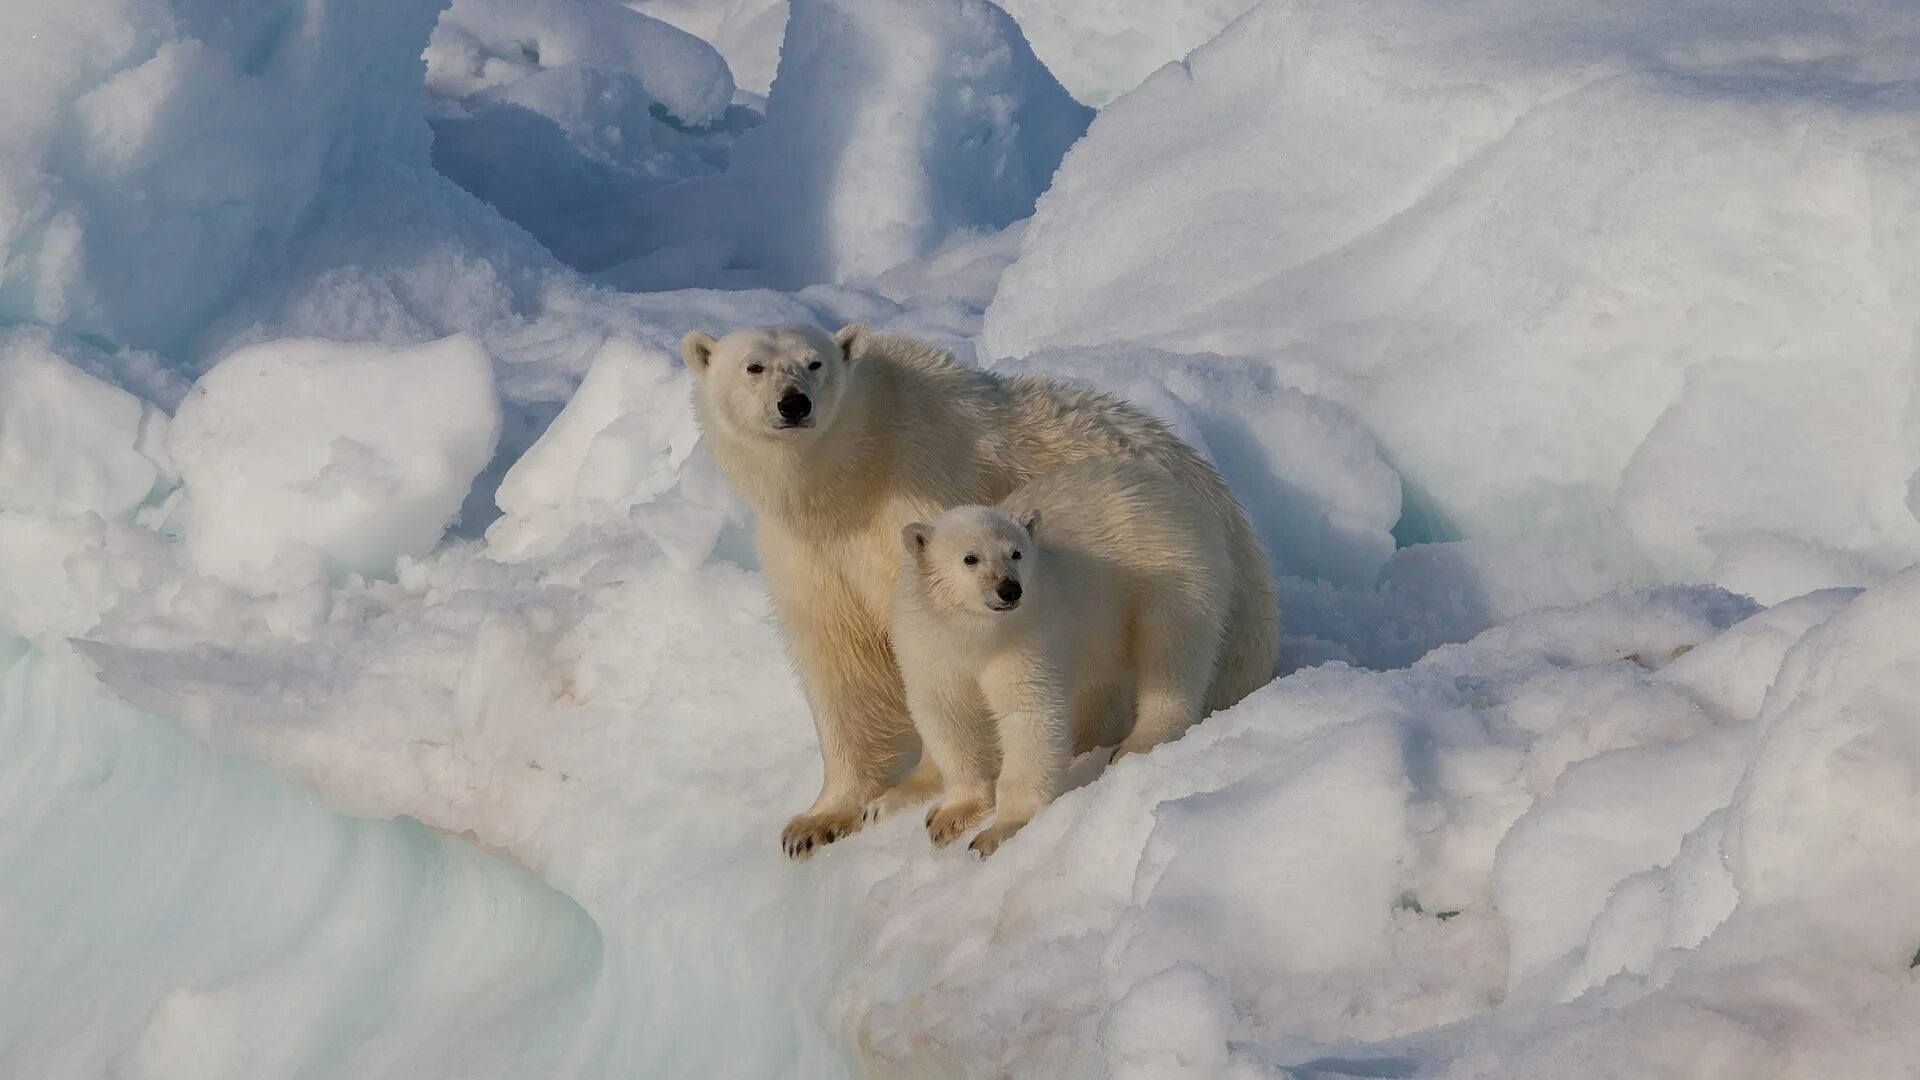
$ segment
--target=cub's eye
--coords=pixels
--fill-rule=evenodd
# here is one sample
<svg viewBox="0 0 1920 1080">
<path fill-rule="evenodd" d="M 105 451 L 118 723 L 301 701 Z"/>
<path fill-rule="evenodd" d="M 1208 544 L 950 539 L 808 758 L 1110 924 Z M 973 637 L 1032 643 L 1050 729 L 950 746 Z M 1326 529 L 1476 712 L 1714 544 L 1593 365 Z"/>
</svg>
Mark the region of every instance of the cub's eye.
<svg viewBox="0 0 1920 1080">
<path fill-rule="evenodd" d="M 1009 556 L 1011 560 L 1017 561 L 1022 558 L 1022 552 L 1016 549 L 1011 552 Z"/>
<path fill-rule="evenodd" d="M 978 564 L 979 560 L 977 556 L 973 554 L 969 554 L 963 557 L 963 563 L 968 566 L 973 566 Z"/>
<path fill-rule="evenodd" d="M 765 369 L 763 365 L 758 363 L 753 363 L 746 366 L 746 371 L 751 374 L 758 374 L 763 373 Z"/>
<path fill-rule="evenodd" d="M 808 366 L 809 370 L 819 370 L 822 366 L 822 362 L 818 360 L 811 361 Z"/>
</svg>

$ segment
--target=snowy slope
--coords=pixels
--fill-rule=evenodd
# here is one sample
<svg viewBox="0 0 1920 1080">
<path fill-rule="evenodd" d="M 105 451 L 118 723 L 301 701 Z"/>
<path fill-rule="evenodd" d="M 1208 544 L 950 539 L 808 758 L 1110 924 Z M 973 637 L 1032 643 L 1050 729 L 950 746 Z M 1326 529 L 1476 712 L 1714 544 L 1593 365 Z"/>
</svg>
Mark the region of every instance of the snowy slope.
<svg viewBox="0 0 1920 1080">
<path fill-rule="evenodd" d="M 1126 86 L 1232 17 L 1231 5 L 1180 4 L 1179 41 L 1123 35 L 1140 4 L 796 3 L 774 78 L 759 4 L 548 0 L 529 5 L 273 0 L 230 12 L 192 0 L 31 0 L 0 52 L 0 624 L 0 1075 L 169 1078 L 298 1076 L 1885 1077 L 1912 1075 L 1920 702 L 1920 396 L 1912 308 L 1916 21 L 1904 5 L 1263 3 L 1093 118 L 1077 103 Z M 757 574 L 748 515 L 700 447 L 674 342 L 687 328 L 859 320 L 941 341 L 965 359 L 1107 387 L 1163 418 L 1215 461 L 1242 495 L 1279 574 L 1291 674 L 1173 744 L 1081 782 L 989 861 L 931 849 L 910 814 L 791 865 L 776 834 L 816 787 L 817 747 Z"/>
</svg>

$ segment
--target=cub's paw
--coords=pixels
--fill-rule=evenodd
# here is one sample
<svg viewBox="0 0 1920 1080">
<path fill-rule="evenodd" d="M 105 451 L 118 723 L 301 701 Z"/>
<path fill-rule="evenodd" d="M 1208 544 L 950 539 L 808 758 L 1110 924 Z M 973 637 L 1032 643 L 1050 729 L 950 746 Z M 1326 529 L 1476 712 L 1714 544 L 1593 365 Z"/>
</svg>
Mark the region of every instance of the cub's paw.
<svg viewBox="0 0 1920 1080">
<path fill-rule="evenodd" d="M 816 850 L 859 831 L 863 824 L 863 818 L 858 810 L 800 814 L 793 818 L 783 830 L 782 847 L 788 858 L 799 859 L 810 857 Z"/>
<path fill-rule="evenodd" d="M 891 789 L 867 803 L 862 814 L 863 825 L 871 825 L 901 811 L 917 806 L 927 801 L 935 795 L 936 791 L 902 784 Z"/>
<path fill-rule="evenodd" d="M 990 856 L 1006 841 L 1022 828 L 1025 822 L 1013 822 L 1001 823 L 997 822 L 976 836 L 970 844 L 970 851 L 982 858 Z"/>
<path fill-rule="evenodd" d="M 993 809 L 992 800 L 973 797 L 948 798 L 934 806 L 927 815 L 926 826 L 931 841 L 937 847 L 944 847 L 986 817 Z"/>
<path fill-rule="evenodd" d="M 1144 754 L 1154 749 L 1154 744 L 1137 745 L 1127 742 L 1123 742 L 1114 749 L 1108 763 L 1110 767 L 1128 756 Z"/>
</svg>

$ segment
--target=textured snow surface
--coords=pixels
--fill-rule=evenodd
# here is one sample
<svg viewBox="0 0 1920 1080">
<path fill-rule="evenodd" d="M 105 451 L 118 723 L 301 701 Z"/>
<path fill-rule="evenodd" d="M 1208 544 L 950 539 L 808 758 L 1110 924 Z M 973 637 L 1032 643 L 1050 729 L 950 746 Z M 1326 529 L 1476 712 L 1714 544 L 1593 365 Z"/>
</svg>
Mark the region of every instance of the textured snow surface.
<svg viewBox="0 0 1920 1080">
<path fill-rule="evenodd" d="M 70 1078 L 808 1076 L 1740 1078 L 1912 1076 L 1920 888 L 1920 397 L 1913 308 L 1920 21 L 1901 4 L 1259 3 L 1023 3 L 686 0 L 482 2 L 27 0 L 0 53 L 0 1075 Z M 817 788 L 819 751 L 753 556 L 750 516 L 698 442 L 676 344 L 686 329 L 858 321 L 939 341 L 966 362 L 1103 386 L 1162 418 L 1220 466 L 1244 501 L 1277 570 L 1289 674 L 1151 755 L 1076 764 L 1076 786 L 990 859 L 932 849 L 910 813 L 789 864 L 776 837 Z"/>
<path fill-rule="evenodd" d="M 1920 16 L 1909 4 L 1545 4 L 1494 0 L 1425 5 L 1267 0 L 1205 47 L 1105 110 L 1069 156 L 1041 204 L 985 321 L 985 353 L 1020 356 L 1042 346 L 1128 342 L 1263 357 L 1293 384 L 1351 407 L 1432 515 L 1428 535 L 1611 534 L 1632 545 L 1658 575 L 1699 577 L 1721 562 L 1726 581 L 1773 598 L 1858 577 L 1844 552 L 1882 573 L 1920 555 L 1920 526 L 1903 504 L 1919 457 L 1912 293 L 1917 274 L 1914 75 Z M 1775 588 L 1761 564 L 1771 560 L 1793 580 Z"/>
</svg>

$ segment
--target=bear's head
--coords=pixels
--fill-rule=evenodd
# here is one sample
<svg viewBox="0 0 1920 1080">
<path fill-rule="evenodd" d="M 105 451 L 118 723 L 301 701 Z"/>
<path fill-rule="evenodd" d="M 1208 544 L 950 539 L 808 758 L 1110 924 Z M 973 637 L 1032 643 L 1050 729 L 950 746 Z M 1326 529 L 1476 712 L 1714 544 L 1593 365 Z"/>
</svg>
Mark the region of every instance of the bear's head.
<svg viewBox="0 0 1920 1080">
<path fill-rule="evenodd" d="M 1030 604 L 1039 555 L 1033 534 L 1039 523 L 1039 511 L 1028 511 L 1019 519 L 1000 510 L 982 506 L 963 506 L 947 511 L 929 523 L 916 522 L 903 528 L 902 541 L 905 552 L 902 569 L 932 611 L 999 618 Z"/>
<path fill-rule="evenodd" d="M 724 433 L 744 439 L 797 440 L 824 433 L 831 427 L 848 388 L 854 341 L 864 332 L 857 324 L 830 335 L 816 327 L 796 324 L 736 330 L 718 339 L 702 331 L 691 331 L 682 339 L 682 357 L 697 379 L 697 392 L 703 424 L 718 426 Z"/>
</svg>

